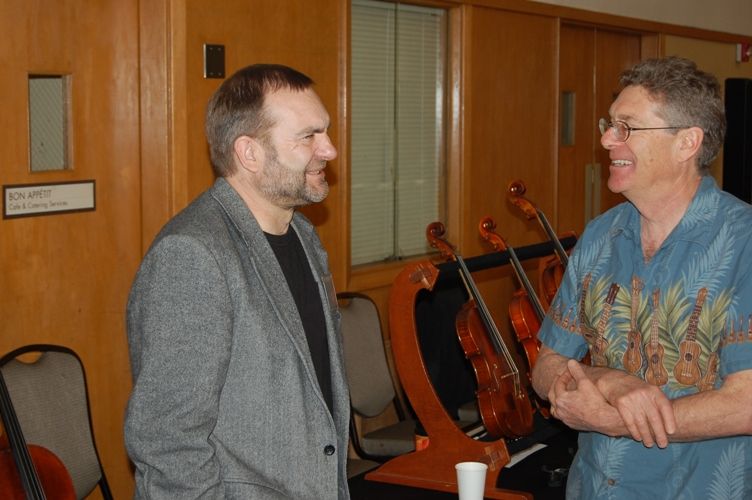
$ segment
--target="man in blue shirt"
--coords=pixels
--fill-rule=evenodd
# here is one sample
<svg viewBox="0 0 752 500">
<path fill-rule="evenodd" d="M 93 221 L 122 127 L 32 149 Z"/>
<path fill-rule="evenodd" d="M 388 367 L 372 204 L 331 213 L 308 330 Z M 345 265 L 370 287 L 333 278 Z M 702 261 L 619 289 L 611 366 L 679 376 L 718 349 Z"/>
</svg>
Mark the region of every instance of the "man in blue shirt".
<svg viewBox="0 0 752 500">
<path fill-rule="evenodd" d="M 646 60 L 621 75 L 622 92 L 610 107 L 610 118 L 600 120 L 601 142 L 611 158 L 608 188 L 629 200 L 590 222 L 571 257 L 564 280 L 538 334 L 542 344 L 532 377 L 537 394 L 550 400 L 552 415 L 580 432 L 579 449 L 571 468 L 567 486 L 567 498 L 752 499 L 752 207 L 719 189 L 707 170 L 722 144 L 725 128 L 724 109 L 717 80 L 684 58 Z M 590 364 L 577 362 L 589 352 Z"/>
</svg>

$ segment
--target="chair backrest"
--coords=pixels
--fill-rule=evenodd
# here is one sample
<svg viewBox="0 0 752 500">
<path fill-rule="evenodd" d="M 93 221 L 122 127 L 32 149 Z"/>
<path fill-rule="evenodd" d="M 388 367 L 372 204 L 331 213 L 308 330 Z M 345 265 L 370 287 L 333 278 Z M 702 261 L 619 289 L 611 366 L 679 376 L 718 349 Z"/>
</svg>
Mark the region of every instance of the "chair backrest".
<svg viewBox="0 0 752 500">
<path fill-rule="evenodd" d="M 15 350 L 0 358 L 0 366 L 21 428 L 27 444 L 34 444 L 48 449 L 63 461 L 72 479 L 78 499 L 86 498 L 99 484 L 104 499 L 112 499 L 111 493 L 95 445 L 90 417 L 88 395 L 84 370 L 80 360 L 74 352 L 66 347 L 49 345 L 29 345 Z M 17 357 L 39 352 L 38 358 L 28 362 Z"/>
<path fill-rule="evenodd" d="M 341 317 L 341 328 L 343 339 L 346 369 L 350 391 L 352 409 L 362 416 L 373 417 L 382 413 L 395 399 L 396 395 L 392 378 L 386 358 L 378 310 L 372 300 L 366 295 L 350 292 L 342 292 L 337 295 L 339 302 Z"/>
</svg>

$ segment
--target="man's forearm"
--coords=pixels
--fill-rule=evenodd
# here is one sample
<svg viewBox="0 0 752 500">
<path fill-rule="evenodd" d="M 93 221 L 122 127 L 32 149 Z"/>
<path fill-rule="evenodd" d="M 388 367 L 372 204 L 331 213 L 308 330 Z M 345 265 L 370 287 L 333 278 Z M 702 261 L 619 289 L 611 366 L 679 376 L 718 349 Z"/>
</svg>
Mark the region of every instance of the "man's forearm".
<svg viewBox="0 0 752 500">
<path fill-rule="evenodd" d="M 752 405 L 752 394 L 749 388 L 752 383 L 752 370 L 746 370 L 729 375 L 719 389 L 702 392 L 672 400 L 673 409 L 677 419 L 677 425 L 676 432 L 669 437 L 671 441 L 682 442 L 738 435 L 752 435 L 752 414 L 749 410 Z"/>
<path fill-rule="evenodd" d="M 542 344 L 533 370 L 532 377 L 533 388 L 539 396 L 545 400 L 549 399 L 548 394 L 553 383 L 559 375 L 565 371 L 568 359 Z"/>
</svg>

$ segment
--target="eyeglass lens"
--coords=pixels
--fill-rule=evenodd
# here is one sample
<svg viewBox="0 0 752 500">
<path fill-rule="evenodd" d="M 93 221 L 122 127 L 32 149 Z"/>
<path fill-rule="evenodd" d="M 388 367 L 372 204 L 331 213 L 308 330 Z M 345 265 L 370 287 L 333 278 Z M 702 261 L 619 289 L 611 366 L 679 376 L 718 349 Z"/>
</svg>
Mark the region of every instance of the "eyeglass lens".
<svg viewBox="0 0 752 500">
<path fill-rule="evenodd" d="M 614 138 L 619 141 L 626 141 L 629 135 L 630 130 L 628 126 L 620 121 L 614 121 L 610 122 L 604 118 L 601 118 L 598 123 L 600 131 L 602 135 L 606 133 L 609 129 L 612 129 L 614 134 Z"/>
</svg>

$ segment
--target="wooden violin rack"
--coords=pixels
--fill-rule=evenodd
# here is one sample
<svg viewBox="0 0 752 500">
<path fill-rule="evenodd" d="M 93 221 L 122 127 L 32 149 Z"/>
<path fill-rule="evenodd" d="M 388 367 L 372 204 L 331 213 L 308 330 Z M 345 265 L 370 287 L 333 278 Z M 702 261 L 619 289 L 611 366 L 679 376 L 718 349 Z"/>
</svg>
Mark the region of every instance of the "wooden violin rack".
<svg viewBox="0 0 752 500">
<path fill-rule="evenodd" d="M 430 262 L 425 261 L 407 265 L 394 281 L 389 306 L 391 341 L 395 364 L 403 388 L 420 422 L 428 435 L 428 445 L 423 449 L 395 457 L 364 476 L 369 480 L 448 492 L 457 492 L 455 464 L 464 461 L 476 461 L 488 464 L 484 497 L 493 499 L 514 500 L 533 499 L 531 493 L 497 488 L 498 476 L 506 464 L 511 460 L 504 440 L 486 441 L 475 440 L 460 429 L 444 407 L 430 379 L 421 350 L 416 321 L 415 300 L 420 290 L 432 291 L 441 271 L 452 269 L 452 263 L 441 264 L 437 267 Z M 518 256 L 523 259 L 542 256 L 552 252 L 552 245 L 545 243 L 517 249 Z M 475 260 L 477 269 L 509 263 L 508 254 L 501 252 Z M 572 246 L 575 241 L 566 241 L 567 246 Z"/>
</svg>

